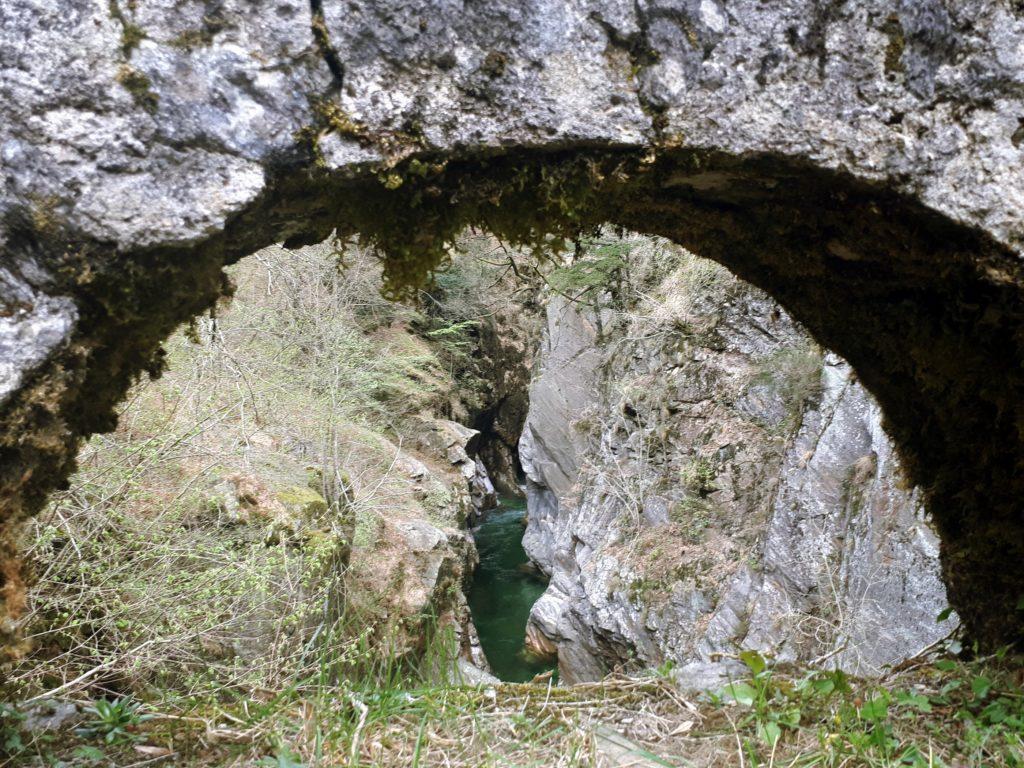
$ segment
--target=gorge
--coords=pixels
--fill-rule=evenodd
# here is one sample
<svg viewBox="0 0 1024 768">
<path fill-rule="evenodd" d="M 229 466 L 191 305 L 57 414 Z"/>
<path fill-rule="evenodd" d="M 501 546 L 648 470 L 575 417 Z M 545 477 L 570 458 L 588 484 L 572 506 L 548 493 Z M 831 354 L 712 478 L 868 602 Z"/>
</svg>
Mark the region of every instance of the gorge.
<svg viewBox="0 0 1024 768">
<path fill-rule="evenodd" d="M 568 723 L 574 706 L 601 699 L 618 735 L 646 745 L 699 747 L 684 728 L 715 721 L 714 750 L 734 734 L 741 760 L 769 762 L 814 729 L 863 758 L 915 764 L 934 742 L 901 729 L 916 715 L 956 712 L 958 746 L 977 764 L 997 764 L 984 745 L 1020 746 L 1016 731 L 978 738 L 974 727 L 1013 729 L 1014 673 L 961 664 L 1009 664 L 1024 633 L 1024 275 L 1024 12 L 1016 0 L 785 0 L 532 0 L 528 2 L 151 0 L 14 0 L 0 8 L 0 648 L 11 697 L 29 705 L 52 691 L 161 702 L 179 723 L 211 723 L 190 745 L 251 740 L 250 763 L 299 749 L 301 762 L 318 762 L 326 742 L 350 764 L 437 762 L 478 742 L 457 730 L 466 711 L 526 712 L 546 689 L 536 723 Z M 529 509 L 524 551 L 549 581 L 527 624 L 529 646 L 558 662 L 563 686 L 505 687 L 474 677 L 494 698 L 439 684 L 454 663 L 469 677 L 486 671 L 463 592 L 476 553 L 466 521 L 487 505 L 488 481 L 505 494 L 525 483 Z M 710 689 L 739 675 L 760 694 L 731 697 L 750 712 L 698 717 L 668 691 Z M 936 652 L 962 685 L 948 689 L 926 675 L 901 690 L 847 691 L 842 677 L 923 669 Z M 496 762 L 527 762 L 515 717 L 495 716 Z M 602 729 L 589 721 L 558 749 L 596 764 Z M 823 712 L 789 702 L 817 686 L 851 698 Z M 252 722 L 250 703 L 287 693 L 289 717 Z M 485 267 L 453 271 L 468 236 Z M 812 670 L 772 689 L 787 664 Z M 643 727 L 628 719 L 630 706 L 654 713 Z M 243 713 L 219 714 L 233 696 Z"/>
<path fill-rule="evenodd" d="M 843 360 L 819 349 L 775 303 L 720 268 L 659 241 L 635 237 L 606 243 L 625 264 L 609 292 L 572 303 L 556 295 L 548 305 L 539 375 L 532 380 L 529 413 L 520 446 L 531 509 L 525 549 L 553 581 L 530 617 L 539 646 L 557 644 L 563 679 L 598 679 L 616 665 L 659 666 L 667 661 L 705 676 L 714 672 L 713 662 L 746 647 L 779 659 L 810 661 L 823 657 L 852 672 L 874 674 L 936 643 L 952 631 L 956 616 L 935 622 L 948 604 L 938 567 L 938 541 L 925 515 L 920 490 L 910 486 L 881 424 L 880 411 Z"/>
<path fill-rule="evenodd" d="M 518 449 L 529 513 L 523 543 L 531 560 L 551 581 L 532 610 L 526 638 L 530 652 L 540 658 L 557 656 L 562 681 L 597 680 L 614 670 L 676 666 L 683 679 L 727 679 L 737 668 L 721 661 L 746 648 L 773 658 L 808 663 L 822 658 L 852 673 L 874 675 L 951 637 L 957 616 L 949 612 L 938 563 L 938 540 L 924 510 L 921 491 L 909 485 L 874 403 L 843 360 L 819 349 L 780 307 L 721 268 L 662 241 L 629 234 L 596 238 L 568 265 L 551 271 L 541 297 L 545 316 Z M 476 539 L 489 558 L 501 559 L 494 547 L 504 547 L 505 589 L 489 574 L 473 588 L 470 605 L 495 606 L 520 595 L 515 568 L 525 562 L 515 531 L 498 528 L 510 512 L 495 514 L 496 540 L 482 528 Z M 503 642 L 517 650 L 524 630 L 513 608 Z M 506 313 L 501 322 L 516 322 L 520 314 Z"/>
</svg>

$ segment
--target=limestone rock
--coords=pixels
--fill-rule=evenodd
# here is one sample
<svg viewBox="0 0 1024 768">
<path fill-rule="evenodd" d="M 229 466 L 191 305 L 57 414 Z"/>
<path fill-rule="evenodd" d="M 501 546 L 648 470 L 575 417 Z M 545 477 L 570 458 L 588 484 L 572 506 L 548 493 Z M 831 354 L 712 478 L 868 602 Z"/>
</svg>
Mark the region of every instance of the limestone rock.
<svg viewBox="0 0 1024 768">
<path fill-rule="evenodd" d="M 619 0 L 490 4 L 472 9 L 382 0 L 355 8 L 327 1 L 316 25 L 310 6 L 297 0 L 266 0 L 257 14 L 238 0 L 221 4 L 211 17 L 200 4 L 116 4 L 117 11 L 79 0 L 58 9 L 20 0 L 3 11 L 4 209 L 56 195 L 61 213 L 98 238 L 128 246 L 188 242 L 215 230 L 265 188 L 264 170 L 293 151 L 296 131 L 312 122 L 312 97 L 329 96 L 358 130 L 334 133 L 325 161 L 342 170 L 379 160 L 394 150 L 382 137 L 411 130 L 430 148 L 563 145 L 573 140 L 638 146 L 661 134 L 683 136 L 688 144 L 736 153 L 754 150 L 808 158 L 820 167 L 845 168 L 866 178 L 896 180 L 954 218 L 982 223 L 1006 239 L 1020 226 L 1020 149 L 1011 141 L 1019 108 L 1022 22 L 1009 6 L 973 0 L 949 6 L 918 0 L 893 8 L 879 1 L 828 9 L 807 0 L 767 9 L 753 0 L 731 3 L 645 2 L 633 5 Z M 978 93 L 993 97 L 958 120 L 955 107 Z M 654 53 L 633 65 L 633 47 Z M 126 28 L 142 36 L 137 43 L 126 42 Z"/>
<path fill-rule="evenodd" d="M 538 359 L 539 373 L 531 384 L 528 416 L 519 444 L 519 456 L 526 480 L 529 524 L 523 540 L 524 550 L 543 572 L 550 574 L 553 564 L 548 544 L 563 499 L 567 498 L 578 474 L 578 453 L 583 450 L 584 441 L 575 421 L 598 399 L 597 379 L 600 351 L 597 346 L 597 328 L 595 322 L 569 301 L 557 296 L 550 301 Z"/>
<path fill-rule="evenodd" d="M 418 420 L 418 429 L 416 441 L 418 449 L 436 456 L 444 456 L 447 460 L 461 475 L 467 485 L 475 516 L 497 505 L 497 496 L 486 467 L 475 454 L 480 432 L 452 420 L 425 417 Z"/>
<path fill-rule="evenodd" d="M 672 677 L 678 688 L 685 693 L 718 693 L 727 685 L 732 682 L 748 678 L 750 673 L 746 667 L 738 662 L 732 661 L 693 661 L 672 670 Z"/>
<path fill-rule="evenodd" d="M 800 328 L 764 295 L 721 272 L 699 283 L 684 281 L 705 267 L 680 255 L 676 270 L 634 263 L 634 276 L 651 275 L 639 285 L 640 305 L 608 296 L 602 336 L 581 333 L 581 311 L 552 300 L 521 451 L 529 479 L 527 546 L 530 555 L 551 577 L 549 588 L 532 609 L 527 639 L 538 650 L 556 647 L 563 680 L 594 679 L 617 667 L 656 666 L 667 660 L 695 671 L 748 647 L 780 660 L 810 661 L 827 657 L 852 673 L 875 674 L 949 634 L 957 617 L 935 624 L 947 601 L 939 570 L 937 540 L 921 504 L 919 491 L 907 483 L 875 404 L 844 361 L 832 354 L 822 358 Z M 587 361 L 573 368 L 561 364 L 567 357 Z"/>
<path fill-rule="evenodd" d="M 484 668 L 475 665 L 466 659 L 460 657 L 457 661 L 457 670 L 454 678 L 462 684 L 473 686 L 488 686 L 500 684 L 500 680 Z"/>
</svg>

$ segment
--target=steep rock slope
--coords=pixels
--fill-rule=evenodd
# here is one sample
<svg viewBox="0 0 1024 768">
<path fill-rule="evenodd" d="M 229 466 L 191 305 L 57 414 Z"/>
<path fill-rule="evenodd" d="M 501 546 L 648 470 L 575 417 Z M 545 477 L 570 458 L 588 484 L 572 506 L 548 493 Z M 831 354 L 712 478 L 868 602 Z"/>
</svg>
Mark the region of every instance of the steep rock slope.
<svg viewBox="0 0 1024 768">
<path fill-rule="evenodd" d="M 772 301 L 719 268 L 658 242 L 634 240 L 625 244 L 633 253 L 609 292 L 587 306 L 555 295 L 547 305 L 547 323 L 520 453 L 528 477 L 529 523 L 524 542 L 530 556 L 551 578 L 549 589 L 533 609 L 528 640 L 538 652 L 557 651 L 562 674 L 567 680 L 593 679 L 615 666 L 701 663 L 749 647 L 783 659 L 830 659 L 852 671 L 871 672 L 916 652 L 950 632 L 950 624 L 934 621 L 947 604 L 938 566 L 938 542 L 924 516 L 919 492 L 907 485 L 876 406 L 846 364 L 833 355 L 822 356 L 803 331 Z"/>
<path fill-rule="evenodd" d="M 436 274 L 430 286 L 421 292 L 422 310 L 432 322 L 426 336 L 447 355 L 457 386 L 452 389 L 448 404 L 442 410 L 447 417 L 472 427 L 480 433 L 471 446 L 499 491 L 517 494 L 522 472 L 518 457 L 518 442 L 526 417 L 533 355 L 539 339 L 543 311 L 536 300 L 541 281 L 536 275 L 529 275 L 530 263 L 526 254 L 512 250 L 493 237 L 467 232 L 459 241 L 455 266 Z"/>
</svg>

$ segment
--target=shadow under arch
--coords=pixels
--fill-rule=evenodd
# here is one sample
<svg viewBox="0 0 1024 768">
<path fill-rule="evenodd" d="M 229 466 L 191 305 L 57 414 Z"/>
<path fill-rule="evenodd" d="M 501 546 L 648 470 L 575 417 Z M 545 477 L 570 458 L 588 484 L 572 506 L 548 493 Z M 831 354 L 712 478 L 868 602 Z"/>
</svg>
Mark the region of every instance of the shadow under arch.
<svg viewBox="0 0 1024 768">
<path fill-rule="evenodd" d="M 159 345 L 178 324 L 205 310 L 227 291 L 221 268 L 275 241 L 295 245 L 356 233 L 383 253 L 390 290 L 399 296 L 443 262 L 447 242 L 467 225 L 479 225 L 510 241 L 539 249 L 605 221 L 644 234 L 661 235 L 722 264 L 774 297 L 824 345 L 847 359 L 879 402 L 913 483 L 921 486 L 942 540 L 942 564 L 950 598 L 972 637 L 989 647 L 1024 638 L 1024 612 L 1016 610 L 1024 585 L 1024 268 L 1017 253 L 890 190 L 776 155 L 739 157 L 687 150 L 648 152 L 577 147 L 458 158 L 421 156 L 407 160 L 385 173 L 343 178 L 315 167 L 282 172 L 262 198 L 206 241 L 191 248 L 160 248 L 120 254 L 105 244 L 76 240 L 73 233 L 41 233 L 28 225 L 12 228 L 9 252 L 64 269 L 59 289 L 73 296 L 81 315 L 73 342 L 49 360 L 0 411 L 0 494 L 7 533 L 2 582 L 6 611 L 17 613 L 15 558 L 11 534 L 73 470 L 75 453 L 83 436 L 114 427 L 114 408 L 139 372 L 160 370 Z"/>
</svg>

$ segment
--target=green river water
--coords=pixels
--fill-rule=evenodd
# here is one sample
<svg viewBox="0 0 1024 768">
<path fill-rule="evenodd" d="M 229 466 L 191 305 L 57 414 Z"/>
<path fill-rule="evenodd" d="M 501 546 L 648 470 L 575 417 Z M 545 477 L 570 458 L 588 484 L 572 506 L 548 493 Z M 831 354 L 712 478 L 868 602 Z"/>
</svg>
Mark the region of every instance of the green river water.
<svg viewBox="0 0 1024 768">
<path fill-rule="evenodd" d="M 525 628 L 531 607 L 544 591 L 545 581 L 527 568 L 528 559 L 522 546 L 525 514 L 525 500 L 503 496 L 498 507 L 485 513 L 483 522 L 473 530 L 480 561 L 474 575 L 468 598 L 469 605 L 482 647 L 494 674 L 504 681 L 526 682 L 539 673 L 555 669 L 553 663 L 533 660 L 524 655 Z"/>
</svg>

